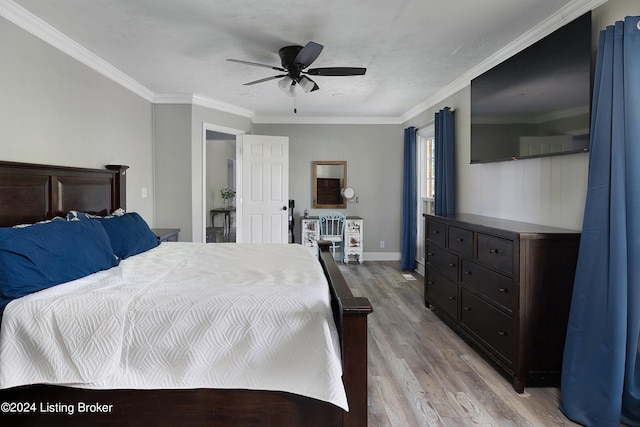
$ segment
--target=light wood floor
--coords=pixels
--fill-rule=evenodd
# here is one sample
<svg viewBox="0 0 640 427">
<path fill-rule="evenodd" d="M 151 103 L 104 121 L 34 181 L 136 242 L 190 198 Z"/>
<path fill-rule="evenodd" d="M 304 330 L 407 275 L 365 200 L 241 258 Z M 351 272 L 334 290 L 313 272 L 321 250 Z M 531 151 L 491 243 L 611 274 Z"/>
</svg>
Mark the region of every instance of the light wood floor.
<svg viewBox="0 0 640 427">
<path fill-rule="evenodd" d="M 443 323 L 434 313 L 425 308 L 423 301 L 423 278 L 414 273 L 415 281 L 404 278 L 398 262 L 366 262 L 361 265 L 352 263 L 340 267 L 355 295 L 368 297 L 375 311 L 368 317 L 369 331 L 369 427 L 448 426 L 579 426 L 566 418 L 558 408 L 560 393 L 557 388 L 526 388 L 524 394 L 517 394 L 507 380 Z"/>
</svg>

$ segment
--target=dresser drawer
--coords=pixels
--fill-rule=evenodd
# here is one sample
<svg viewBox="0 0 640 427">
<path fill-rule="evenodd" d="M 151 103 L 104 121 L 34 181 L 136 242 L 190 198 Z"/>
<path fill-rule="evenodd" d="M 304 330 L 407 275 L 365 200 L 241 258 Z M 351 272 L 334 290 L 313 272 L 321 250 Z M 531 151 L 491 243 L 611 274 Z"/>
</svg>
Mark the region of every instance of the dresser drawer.
<svg viewBox="0 0 640 427">
<path fill-rule="evenodd" d="M 443 223 L 432 221 L 426 220 L 426 239 L 433 242 L 438 244 L 444 247 L 445 245 L 445 227 L 446 227 Z"/>
<path fill-rule="evenodd" d="M 427 268 L 425 280 L 425 299 L 429 302 L 438 306 L 452 316 L 457 319 L 458 295 L 458 286 L 449 280 L 444 276 L 432 268 Z"/>
<path fill-rule="evenodd" d="M 511 274 L 513 273 L 513 258 L 514 244 L 512 240 L 497 237 L 481 233 L 478 233 L 477 238 L 477 259 Z"/>
<path fill-rule="evenodd" d="M 461 261 L 461 283 L 470 288 L 485 296 L 510 312 L 513 310 L 517 302 L 517 293 L 512 279 L 477 264 L 471 261 L 465 259 Z"/>
<path fill-rule="evenodd" d="M 447 246 L 450 250 L 463 257 L 473 257 L 473 231 L 457 227 L 449 226 L 447 237 L 448 242 Z"/>
<path fill-rule="evenodd" d="M 444 276 L 451 280 L 456 281 L 458 280 L 458 257 L 455 255 L 434 245 L 427 245 L 426 258 L 427 263 L 439 270 Z"/>
<path fill-rule="evenodd" d="M 461 301 L 460 322 L 467 329 L 471 331 L 478 337 L 493 349 L 508 362 L 512 364 L 514 338 L 512 335 L 512 318 L 501 312 L 464 289 L 460 289 L 460 295 Z"/>
</svg>

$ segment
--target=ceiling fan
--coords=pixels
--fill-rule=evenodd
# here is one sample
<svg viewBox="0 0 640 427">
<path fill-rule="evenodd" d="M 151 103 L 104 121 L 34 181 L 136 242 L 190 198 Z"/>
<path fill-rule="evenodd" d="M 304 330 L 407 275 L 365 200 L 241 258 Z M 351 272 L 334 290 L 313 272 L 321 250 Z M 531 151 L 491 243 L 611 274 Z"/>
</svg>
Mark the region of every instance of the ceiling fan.
<svg viewBox="0 0 640 427">
<path fill-rule="evenodd" d="M 281 79 L 278 83 L 279 87 L 289 95 L 294 97 L 296 84 L 305 92 L 311 92 L 319 89 L 318 85 L 309 76 L 345 76 L 364 75 L 366 72 L 366 68 L 347 67 L 327 67 L 306 69 L 318 58 L 324 46 L 310 40 L 304 47 L 295 45 L 283 47 L 279 51 L 279 55 L 281 59 L 281 67 L 274 66 L 247 61 L 234 59 L 227 59 L 228 61 L 255 66 L 267 68 L 281 72 L 282 74 L 269 77 L 245 83 L 244 85 L 252 85 L 276 79 Z"/>
</svg>

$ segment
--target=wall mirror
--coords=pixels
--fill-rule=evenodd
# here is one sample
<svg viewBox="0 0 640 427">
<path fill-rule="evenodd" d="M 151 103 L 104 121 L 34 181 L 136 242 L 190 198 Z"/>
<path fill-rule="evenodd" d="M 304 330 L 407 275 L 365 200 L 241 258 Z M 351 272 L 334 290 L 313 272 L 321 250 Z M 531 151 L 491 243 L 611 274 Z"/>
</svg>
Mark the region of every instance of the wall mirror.
<svg viewBox="0 0 640 427">
<path fill-rule="evenodd" d="M 313 204 L 313 208 L 322 208 L 326 209 L 335 208 L 346 208 L 346 199 L 342 196 L 341 191 L 346 187 L 347 165 L 347 161 L 313 161 L 313 179 L 312 184 Z"/>
</svg>

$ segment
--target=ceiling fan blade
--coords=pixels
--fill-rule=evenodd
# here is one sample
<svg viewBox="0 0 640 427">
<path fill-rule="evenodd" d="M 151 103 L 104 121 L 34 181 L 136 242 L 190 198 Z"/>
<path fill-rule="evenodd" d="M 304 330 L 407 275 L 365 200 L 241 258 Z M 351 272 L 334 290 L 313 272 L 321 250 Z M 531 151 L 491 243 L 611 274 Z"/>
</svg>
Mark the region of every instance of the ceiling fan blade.
<svg viewBox="0 0 640 427">
<path fill-rule="evenodd" d="M 287 71 L 284 69 L 279 67 L 263 64 L 248 61 L 233 59 L 227 59 L 227 61 L 239 63 L 249 65 L 255 66 L 272 69 L 278 71 L 283 71 L 281 72 Z"/>
<path fill-rule="evenodd" d="M 327 67 L 325 68 L 316 68 L 307 70 L 306 73 L 310 75 L 325 76 L 345 76 L 364 75 L 366 72 L 366 68 L 348 67 Z"/>
<path fill-rule="evenodd" d="M 257 80 L 246 83 L 243 84 L 245 85 L 252 85 L 268 81 L 273 80 L 287 76 L 285 75 L 276 75 L 278 76 L 273 76 Z"/>
<path fill-rule="evenodd" d="M 303 69 L 307 67 L 317 59 L 323 49 L 323 45 L 310 41 L 299 51 L 295 58 L 294 63 L 298 65 L 299 69 Z"/>
</svg>

